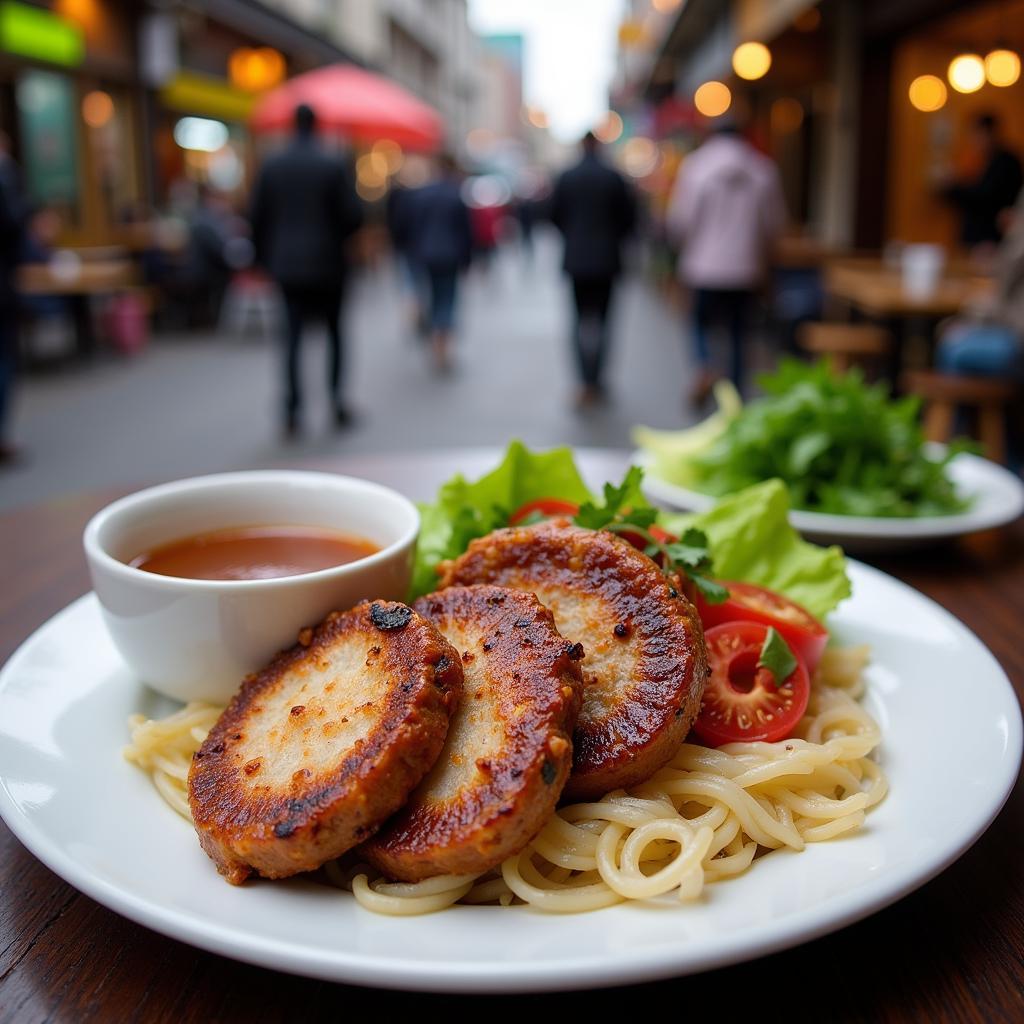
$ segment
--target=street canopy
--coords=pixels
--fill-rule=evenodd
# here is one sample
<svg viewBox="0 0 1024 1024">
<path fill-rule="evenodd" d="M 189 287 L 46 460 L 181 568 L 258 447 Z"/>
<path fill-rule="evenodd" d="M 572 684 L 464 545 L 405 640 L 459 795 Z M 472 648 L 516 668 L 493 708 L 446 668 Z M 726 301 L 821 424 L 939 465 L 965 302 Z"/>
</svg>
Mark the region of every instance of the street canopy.
<svg viewBox="0 0 1024 1024">
<path fill-rule="evenodd" d="M 279 132 L 292 130 L 296 106 L 305 103 L 314 109 L 321 131 L 345 135 L 355 141 L 368 142 L 389 138 L 408 150 L 434 151 L 442 142 L 444 126 L 440 113 L 391 80 L 350 64 L 337 64 L 298 75 L 261 97 L 250 118 L 251 129 L 258 132 Z"/>
</svg>

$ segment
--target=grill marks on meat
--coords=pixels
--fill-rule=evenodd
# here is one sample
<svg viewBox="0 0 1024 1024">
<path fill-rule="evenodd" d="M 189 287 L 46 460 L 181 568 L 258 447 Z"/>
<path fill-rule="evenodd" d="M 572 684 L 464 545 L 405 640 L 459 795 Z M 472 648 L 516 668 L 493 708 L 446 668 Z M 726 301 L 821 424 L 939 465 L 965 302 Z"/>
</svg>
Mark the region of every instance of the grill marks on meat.
<svg viewBox="0 0 1024 1024">
<path fill-rule="evenodd" d="M 649 558 L 612 533 L 577 528 L 562 519 L 533 526 L 500 530 L 472 542 L 464 555 L 441 566 L 441 587 L 488 583 L 532 592 L 552 611 L 558 631 L 571 642 L 582 644 L 583 703 L 574 735 L 574 765 L 563 795 L 573 800 L 598 798 L 610 791 L 646 780 L 675 754 L 698 714 L 707 670 L 703 634 L 696 611 Z"/>
<path fill-rule="evenodd" d="M 553 813 L 572 766 L 571 734 L 580 703 L 581 679 L 573 648 L 557 631 L 551 614 L 532 594 L 491 586 L 452 587 L 417 600 L 415 606 L 462 654 L 465 675 L 464 694 L 438 762 L 399 812 L 361 850 L 387 876 L 410 882 L 442 874 L 480 874 L 526 846 Z"/>
<path fill-rule="evenodd" d="M 247 678 L 196 754 L 189 775 L 189 803 L 201 844 L 227 880 L 238 885 L 253 872 L 272 879 L 314 869 L 366 839 L 400 806 L 436 761 L 461 694 L 463 673 L 459 654 L 428 621 L 397 602 L 378 601 L 331 615 L 314 630 L 303 630 L 298 645 L 278 655 L 265 670 Z"/>
</svg>

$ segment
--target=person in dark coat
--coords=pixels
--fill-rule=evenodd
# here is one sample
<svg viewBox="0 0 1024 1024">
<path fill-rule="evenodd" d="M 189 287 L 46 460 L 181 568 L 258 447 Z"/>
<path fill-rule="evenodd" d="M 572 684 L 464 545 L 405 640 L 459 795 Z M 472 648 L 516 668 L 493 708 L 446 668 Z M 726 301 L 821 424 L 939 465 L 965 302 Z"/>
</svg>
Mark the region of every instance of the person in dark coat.
<svg viewBox="0 0 1024 1024">
<path fill-rule="evenodd" d="M 614 281 L 621 271 L 621 250 L 623 242 L 634 227 L 636 210 L 633 196 L 623 177 L 601 160 L 597 138 L 589 131 L 584 138 L 582 159 L 558 178 L 551 200 L 551 220 L 564 236 L 565 248 L 563 268 L 571 279 L 576 310 L 575 347 L 582 388 L 578 404 L 592 404 L 603 396 L 603 371 L 609 344 L 607 323 Z"/>
<path fill-rule="evenodd" d="M 945 197 L 960 209 L 961 217 L 960 241 L 970 249 L 980 245 L 993 246 L 999 243 L 1003 236 L 1003 220 L 1015 202 L 1024 182 L 1020 159 L 1001 143 L 998 118 L 992 114 L 980 114 L 973 120 L 971 128 L 972 141 L 980 157 L 980 172 L 973 177 L 956 182 L 945 189 Z"/>
<path fill-rule="evenodd" d="M 300 429 L 301 390 L 300 385 L 300 345 L 303 328 L 309 319 L 325 321 L 328 332 L 328 387 L 337 427 L 348 426 L 352 417 L 342 398 L 342 368 L 343 352 L 340 321 L 347 262 L 346 241 L 361 226 L 363 213 L 349 169 L 342 158 L 323 149 L 314 138 L 315 114 L 311 107 L 302 104 L 295 110 L 296 137 L 288 149 L 266 160 L 255 187 L 251 218 L 256 257 L 282 289 L 287 319 L 285 358 L 286 382 L 285 431 L 291 437 Z"/>
<path fill-rule="evenodd" d="M 429 292 L 429 306 L 427 318 L 435 367 L 442 372 L 450 368 L 450 350 L 455 318 L 459 273 L 468 266 L 472 255 L 473 237 L 470 213 L 461 196 L 461 181 L 456 163 L 450 156 L 440 158 L 440 168 L 438 178 L 414 193 L 412 212 L 411 250 L 417 266 L 422 267 L 427 279 Z"/>
<path fill-rule="evenodd" d="M 17 361 L 17 297 L 15 285 L 15 274 L 21 256 L 26 211 L 19 184 L 17 169 L 9 153 L 9 143 L 6 135 L 0 131 L 0 465 L 16 459 L 17 451 L 8 441 L 8 415 Z"/>
</svg>

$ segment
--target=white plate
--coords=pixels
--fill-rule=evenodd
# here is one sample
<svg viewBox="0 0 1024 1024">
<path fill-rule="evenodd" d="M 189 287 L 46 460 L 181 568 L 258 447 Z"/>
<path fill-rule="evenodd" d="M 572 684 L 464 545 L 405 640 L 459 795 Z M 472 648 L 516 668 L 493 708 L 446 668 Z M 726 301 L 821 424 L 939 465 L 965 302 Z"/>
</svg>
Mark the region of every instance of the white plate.
<svg viewBox="0 0 1024 1024">
<path fill-rule="evenodd" d="M 1004 525 L 1017 519 L 1024 511 L 1024 482 L 1020 477 L 996 463 L 964 452 L 951 461 L 948 471 L 960 494 L 973 500 L 968 511 L 954 515 L 912 518 L 893 518 L 838 515 L 795 510 L 789 512 L 790 523 L 806 538 L 819 544 L 839 544 L 849 550 L 862 552 L 898 549 Z M 652 459 L 647 453 L 637 450 L 631 460 L 645 468 L 644 491 L 653 502 L 675 509 L 698 512 L 713 506 L 718 499 L 671 483 L 655 476 L 651 470 Z"/>
<path fill-rule="evenodd" d="M 359 907 L 350 895 L 304 880 L 231 887 L 219 878 L 188 825 L 164 804 L 146 776 L 120 758 L 130 712 L 163 713 L 170 708 L 130 677 L 105 635 L 94 596 L 86 596 L 62 611 L 23 645 L 0 675 L 0 814 L 24 844 L 59 875 L 100 903 L 157 931 L 230 957 L 305 975 L 385 987 L 457 991 L 524 991 L 608 985 L 685 974 L 763 955 L 840 928 L 898 899 L 942 870 L 976 840 L 998 812 L 1017 774 L 1021 751 L 1021 712 L 1006 676 L 984 646 L 958 621 L 920 594 L 871 568 L 853 564 L 854 597 L 834 616 L 835 631 L 843 642 L 868 642 L 874 651 L 868 705 L 883 727 L 882 757 L 892 792 L 854 836 L 811 846 L 803 853 L 772 852 L 739 879 L 709 886 L 701 902 L 618 906 L 584 915 L 549 916 L 523 908 L 456 908 L 431 916 L 401 919 L 377 916 Z"/>
</svg>

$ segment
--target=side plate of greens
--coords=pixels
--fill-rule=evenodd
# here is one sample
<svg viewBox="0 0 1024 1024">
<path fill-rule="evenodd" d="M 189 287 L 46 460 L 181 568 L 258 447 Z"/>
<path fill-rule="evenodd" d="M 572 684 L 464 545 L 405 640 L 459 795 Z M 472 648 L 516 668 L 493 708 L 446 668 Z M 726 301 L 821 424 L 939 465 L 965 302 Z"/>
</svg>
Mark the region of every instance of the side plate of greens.
<svg viewBox="0 0 1024 1024">
<path fill-rule="evenodd" d="M 721 408 L 708 421 L 683 431 L 669 432 L 637 427 L 633 436 L 639 447 L 633 460 L 645 469 L 644 494 L 662 506 L 687 511 L 703 511 L 722 497 L 769 478 L 786 482 L 794 503 L 789 522 L 805 536 L 820 543 L 837 543 L 858 552 L 904 547 L 1003 525 L 1024 513 L 1024 484 L 1016 474 L 957 447 L 949 448 L 924 442 L 918 423 L 915 399 L 891 400 L 882 386 L 867 385 L 857 372 L 834 378 L 824 367 L 785 360 L 777 372 L 760 380 L 766 395 L 744 406 L 727 386 L 716 394 Z"/>
</svg>

